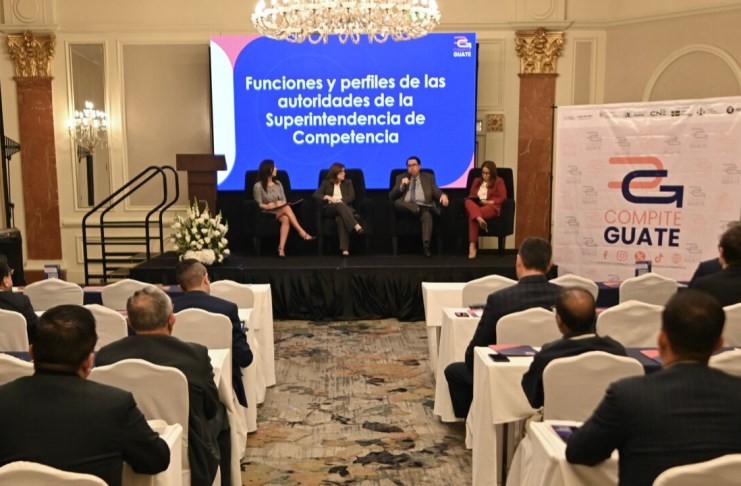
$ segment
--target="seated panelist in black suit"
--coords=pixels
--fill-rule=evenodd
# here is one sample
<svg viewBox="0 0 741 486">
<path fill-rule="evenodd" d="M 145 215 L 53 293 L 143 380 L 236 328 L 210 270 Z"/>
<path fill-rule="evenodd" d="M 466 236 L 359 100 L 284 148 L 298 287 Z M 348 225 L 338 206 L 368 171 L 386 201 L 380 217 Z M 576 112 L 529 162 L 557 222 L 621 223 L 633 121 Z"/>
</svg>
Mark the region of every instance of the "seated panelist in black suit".
<svg viewBox="0 0 741 486">
<path fill-rule="evenodd" d="M 301 238 L 308 241 L 315 239 L 315 237 L 307 233 L 299 223 L 293 210 L 286 200 L 286 195 L 281 183 L 276 179 L 277 169 L 274 161 L 267 159 L 261 162 L 258 172 L 258 180 L 253 187 L 253 196 L 262 211 L 273 214 L 280 223 L 278 254 L 281 258 L 285 258 L 285 246 L 290 228 L 292 225 Z"/>
<path fill-rule="evenodd" d="M 708 366 L 708 361 L 712 353 L 721 347 L 725 315 L 717 300 L 703 292 L 687 290 L 676 294 L 667 302 L 662 315 L 662 327 L 658 336 L 658 345 L 663 369 L 651 374 L 618 380 L 610 385 L 602 401 L 592 415 L 568 440 L 566 454 L 567 461 L 575 464 L 596 465 L 608 458 L 616 448 L 619 452 L 619 485 L 650 486 L 659 474 L 672 467 L 706 461 L 728 454 L 741 453 L 741 379 Z"/>
<path fill-rule="evenodd" d="M 175 320 L 170 299 L 163 291 L 153 286 L 147 286 L 137 291 L 128 299 L 126 308 L 128 324 L 137 334 L 120 339 L 101 348 L 95 358 L 96 366 L 109 365 L 125 359 L 142 359 L 157 365 L 174 367 L 185 375 L 188 385 L 189 404 L 188 435 L 188 455 L 191 471 L 191 481 L 193 485 L 211 485 L 220 464 L 222 485 L 230 485 L 231 457 L 230 428 L 225 408 L 220 401 L 207 348 L 199 344 L 185 342 L 171 335 Z"/>
<path fill-rule="evenodd" d="M 421 162 L 418 156 L 410 156 L 407 161 L 407 173 L 399 174 L 389 195 L 397 212 L 411 214 L 419 217 L 422 227 L 422 240 L 425 257 L 431 257 L 430 243 L 433 227 L 433 218 L 431 212 L 439 213 L 438 203 L 444 206 L 448 206 L 448 197 L 437 185 L 434 174 L 421 171 Z"/>
<path fill-rule="evenodd" d="M 361 234 L 364 228 L 359 224 L 355 210 L 352 204 L 355 199 L 355 193 L 351 179 L 346 179 L 345 166 L 340 163 L 333 163 L 330 167 L 326 178 L 314 193 L 312 198 L 321 202 L 323 215 L 334 218 L 337 225 L 340 249 L 343 256 L 349 256 L 349 237 L 351 230 Z"/>
<path fill-rule="evenodd" d="M 187 259 L 178 263 L 175 270 L 176 280 L 185 294 L 173 299 L 173 309 L 175 313 L 186 309 L 195 308 L 218 314 L 222 314 L 229 318 L 232 324 L 232 373 L 233 387 L 238 400 L 241 405 L 246 407 L 247 403 L 244 386 L 242 379 L 242 369 L 250 365 L 253 360 L 253 354 L 247 342 L 246 334 L 239 318 L 237 305 L 232 302 L 210 295 L 210 283 L 207 271 L 204 265 L 195 259 Z"/>
<path fill-rule="evenodd" d="M 691 281 L 689 287 L 708 293 L 716 298 L 723 307 L 741 303 L 741 223 L 735 221 L 721 236 L 718 249 L 720 262 L 722 270 Z"/>
<path fill-rule="evenodd" d="M 27 325 L 28 340 L 32 344 L 34 331 L 38 318 L 28 297 L 21 293 L 17 293 L 13 292 L 13 279 L 12 281 L 13 270 L 9 266 L 6 255 L 0 254 L 0 309 L 17 312 L 21 314 L 25 317 Z"/>
<path fill-rule="evenodd" d="M 40 463 L 65 471 L 95 475 L 111 486 L 121 485 L 124 460 L 139 474 L 156 474 L 166 469 L 170 460 L 170 452 L 166 442 L 150 428 L 131 393 L 120 389 L 86 380 L 93 366 L 93 352 L 97 339 L 94 317 L 88 309 L 74 305 L 60 305 L 46 311 L 38 322 L 35 341 L 30 348 L 35 370 L 33 375 L 17 379 L 0 387 L 0 466 L 16 461 L 28 461 Z"/>
</svg>

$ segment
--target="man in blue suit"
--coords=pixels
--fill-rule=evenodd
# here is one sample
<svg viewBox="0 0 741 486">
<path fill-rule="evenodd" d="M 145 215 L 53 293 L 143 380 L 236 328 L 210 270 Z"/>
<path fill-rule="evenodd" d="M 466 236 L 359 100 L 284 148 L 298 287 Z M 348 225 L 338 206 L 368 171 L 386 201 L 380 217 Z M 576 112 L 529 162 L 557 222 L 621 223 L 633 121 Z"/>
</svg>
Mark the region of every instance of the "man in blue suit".
<svg viewBox="0 0 741 486">
<path fill-rule="evenodd" d="M 253 355 L 248 343 L 245 332 L 240 321 L 236 304 L 220 298 L 210 295 L 210 283 L 207 271 L 204 265 L 195 259 L 185 259 L 178 264 L 175 271 L 177 281 L 185 294 L 173 300 L 173 308 L 176 313 L 189 308 L 197 308 L 210 312 L 227 316 L 232 322 L 232 377 L 235 394 L 240 404 L 244 407 L 248 406 L 242 378 L 242 369 L 250 365 L 253 359 Z"/>
<path fill-rule="evenodd" d="M 688 290 L 674 295 L 666 305 L 662 315 L 662 328 L 658 337 L 658 345 L 663 364 L 662 370 L 648 375 L 620 380 L 610 385 L 604 398 L 593 414 L 569 439 L 566 451 L 566 459 L 573 464 L 595 465 L 608 458 L 616 448 L 619 452 L 619 481 L 621 485 L 650 486 L 660 473 L 672 467 L 705 461 L 728 454 L 741 453 L 741 379 L 707 366 L 710 355 L 721 346 L 725 314 L 717 300 L 703 292 Z"/>
</svg>

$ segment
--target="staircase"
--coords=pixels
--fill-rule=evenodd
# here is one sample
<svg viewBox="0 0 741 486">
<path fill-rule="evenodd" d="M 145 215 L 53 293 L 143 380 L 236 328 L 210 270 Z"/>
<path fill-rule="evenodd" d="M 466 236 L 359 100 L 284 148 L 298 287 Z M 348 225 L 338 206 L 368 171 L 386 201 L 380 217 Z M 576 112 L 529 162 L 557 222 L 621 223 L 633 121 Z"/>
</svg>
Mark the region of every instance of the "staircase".
<svg viewBox="0 0 741 486">
<path fill-rule="evenodd" d="M 175 168 L 171 166 L 150 166 L 139 173 L 128 182 L 94 207 L 83 217 L 82 224 L 85 285 L 104 284 L 127 277 L 130 268 L 163 252 L 166 235 L 163 220 L 164 213 L 179 199 L 179 179 Z M 143 216 L 136 219 L 112 219 L 121 213 L 110 212 L 143 188 L 151 191 L 152 184 L 146 185 L 151 181 L 161 184 L 162 199 Z M 168 183 L 171 179 L 174 183 L 174 195 L 168 196 Z M 158 252 L 152 252 L 152 247 L 158 248 Z M 126 216 L 133 216 L 130 211 Z"/>
</svg>

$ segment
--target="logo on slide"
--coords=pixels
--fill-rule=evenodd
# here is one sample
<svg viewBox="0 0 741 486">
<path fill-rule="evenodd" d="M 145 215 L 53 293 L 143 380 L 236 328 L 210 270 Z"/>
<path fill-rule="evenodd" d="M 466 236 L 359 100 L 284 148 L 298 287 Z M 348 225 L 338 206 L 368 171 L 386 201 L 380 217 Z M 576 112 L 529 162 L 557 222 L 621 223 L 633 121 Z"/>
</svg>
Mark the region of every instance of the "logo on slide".
<svg viewBox="0 0 741 486">
<path fill-rule="evenodd" d="M 454 36 L 454 43 L 455 47 L 453 51 L 453 57 L 471 57 L 472 45 L 471 41 L 467 37 L 462 35 L 457 35 L 459 36 Z"/>
<path fill-rule="evenodd" d="M 654 156 L 627 156 L 625 157 L 610 157 L 609 164 L 646 165 L 654 166 L 655 170 L 635 170 L 627 173 L 621 181 L 610 181 L 607 186 L 612 189 L 621 189 L 623 197 L 630 202 L 640 204 L 671 204 L 676 202 L 676 207 L 681 208 L 683 204 L 684 186 L 672 185 L 659 185 L 664 178 L 668 177 L 668 170 L 664 169 L 661 160 Z M 652 195 L 652 196 L 635 194 L 633 191 L 637 189 L 653 189 L 658 187 L 660 193 L 669 193 L 665 196 Z M 647 181 L 639 181 L 648 178 L 653 178 Z"/>
</svg>

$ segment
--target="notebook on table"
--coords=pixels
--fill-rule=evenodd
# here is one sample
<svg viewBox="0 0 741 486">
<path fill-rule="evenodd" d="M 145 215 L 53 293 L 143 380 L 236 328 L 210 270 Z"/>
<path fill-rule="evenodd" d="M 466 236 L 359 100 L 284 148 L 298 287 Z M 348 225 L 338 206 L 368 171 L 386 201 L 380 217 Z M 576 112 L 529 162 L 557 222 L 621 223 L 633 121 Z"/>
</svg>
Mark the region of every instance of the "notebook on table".
<svg viewBox="0 0 741 486">
<path fill-rule="evenodd" d="M 531 356 L 535 355 L 537 351 L 531 346 L 527 345 L 505 344 L 496 344 L 492 345 L 489 345 L 489 348 L 505 356 Z"/>
</svg>

